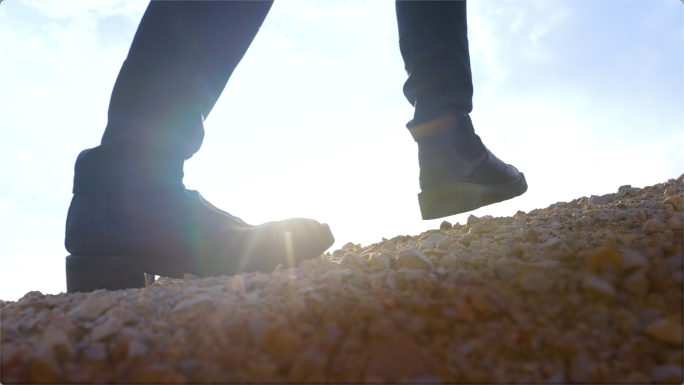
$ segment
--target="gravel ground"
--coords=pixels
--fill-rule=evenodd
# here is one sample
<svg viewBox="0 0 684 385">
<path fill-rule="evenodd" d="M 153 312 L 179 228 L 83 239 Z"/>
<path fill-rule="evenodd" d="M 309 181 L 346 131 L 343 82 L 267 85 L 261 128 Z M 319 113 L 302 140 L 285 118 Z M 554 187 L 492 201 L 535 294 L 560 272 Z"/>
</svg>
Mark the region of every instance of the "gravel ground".
<svg viewBox="0 0 684 385">
<path fill-rule="evenodd" d="M 288 269 L 278 268 L 270 274 L 256 273 L 200 279 L 187 275 L 183 280 L 161 279 L 145 289 L 50 295 L 30 291 L 17 302 L 1 301 L 2 382 L 217 383 L 235 382 L 382 383 L 392 382 L 451 383 L 497 382 L 502 383 L 681 383 L 683 355 L 682 180 L 684 176 L 642 189 L 624 185 L 614 194 L 586 197 L 509 217 L 470 217 L 467 224 L 448 224 L 415 236 L 400 236 L 364 247 L 349 242 L 341 249 Z"/>
</svg>

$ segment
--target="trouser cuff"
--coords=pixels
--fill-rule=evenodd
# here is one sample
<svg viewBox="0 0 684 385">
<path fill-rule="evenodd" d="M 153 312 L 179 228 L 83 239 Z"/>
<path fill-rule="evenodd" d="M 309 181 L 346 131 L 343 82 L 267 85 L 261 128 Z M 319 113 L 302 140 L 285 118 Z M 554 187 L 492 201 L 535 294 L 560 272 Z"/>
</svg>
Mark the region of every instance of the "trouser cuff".
<svg viewBox="0 0 684 385">
<path fill-rule="evenodd" d="M 109 154 L 99 151 L 100 147 L 82 151 L 77 158 L 75 169 L 73 194 L 107 194 L 165 189 L 184 189 L 183 178 L 183 170 L 184 158 L 161 158 L 147 157 L 143 155 L 117 154 Z"/>
</svg>

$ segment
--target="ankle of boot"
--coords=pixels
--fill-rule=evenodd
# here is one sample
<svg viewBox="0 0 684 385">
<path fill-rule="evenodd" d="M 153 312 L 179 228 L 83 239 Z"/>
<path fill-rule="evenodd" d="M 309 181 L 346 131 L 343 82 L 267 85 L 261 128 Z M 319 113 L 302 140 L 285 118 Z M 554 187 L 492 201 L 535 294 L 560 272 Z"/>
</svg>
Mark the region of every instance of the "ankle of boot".
<svg viewBox="0 0 684 385">
<path fill-rule="evenodd" d="M 183 170 L 184 159 L 156 158 L 142 156 L 118 155 L 96 152 L 98 148 L 85 150 L 79 154 L 75 166 L 73 194 L 108 194 L 165 189 L 184 189 L 185 187 L 182 181 L 184 175 Z"/>
<path fill-rule="evenodd" d="M 442 135 L 450 131 L 452 126 L 455 124 L 457 117 L 453 114 L 449 114 L 430 120 L 424 121 L 420 123 L 415 123 L 415 119 L 411 121 L 406 125 L 415 142 L 421 142 Z"/>
<path fill-rule="evenodd" d="M 480 137 L 475 132 L 473 124 L 469 114 L 465 113 L 459 115 L 452 129 L 455 147 L 458 154 L 465 159 L 471 161 L 477 159 L 483 155 L 486 151 Z"/>
</svg>

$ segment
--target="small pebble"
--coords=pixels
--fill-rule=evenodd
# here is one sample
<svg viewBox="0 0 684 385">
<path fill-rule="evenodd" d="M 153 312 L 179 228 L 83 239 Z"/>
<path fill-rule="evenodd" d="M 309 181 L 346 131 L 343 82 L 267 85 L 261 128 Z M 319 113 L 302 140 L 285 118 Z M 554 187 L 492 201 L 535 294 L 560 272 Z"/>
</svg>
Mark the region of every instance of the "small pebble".
<svg viewBox="0 0 684 385">
<path fill-rule="evenodd" d="M 649 336 L 661 341 L 677 346 L 682 346 L 683 330 L 682 323 L 678 323 L 665 319 L 660 319 L 648 325 L 644 329 L 644 333 Z"/>
</svg>

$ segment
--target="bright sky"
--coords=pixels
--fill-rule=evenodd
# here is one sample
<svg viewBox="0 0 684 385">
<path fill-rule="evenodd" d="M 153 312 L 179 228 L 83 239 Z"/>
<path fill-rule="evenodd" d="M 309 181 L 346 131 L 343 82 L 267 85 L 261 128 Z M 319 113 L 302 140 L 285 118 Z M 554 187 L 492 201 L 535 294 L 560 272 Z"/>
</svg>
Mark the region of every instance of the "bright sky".
<svg viewBox="0 0 684 385">
<path fill-rule="evenodd" d="M 199 190 L 209 201 L 252 224 L 292 217 L 310 217 L 329 224 L 337 240 L 331 251 L 350 241 L 365 245 L 398 235 L 413 235 L 438 227 L 441 220 L 421 221 L 417 200 L 418 184 L 417 147 L 404 126 L 413 113 L 401 90 L 406 77 L 399 51 L 393 1 L 277 0 L 260 32 L 205 124 L 207 133 L 202 150 L 186 163 L 186 187 Z M 469 214 L 507 216 L 583 196 L 614 192 L 623 184 L 643 187 L 677 177 L 684 172 L 684 6 L 680 0 L 626 1 L 511 1 L 485 0 L 468 2 L 469 36 L 475 89 L 473 119 L 476 130 L 493 152 L 525 173 L 530 188 L 523 197 L 445 219 L 463 224 Z M 124 0 L 4 0 L 0 6 L 0 210 L 0 299 L 16 300 L 31 289 L 53 294 L 66 290 L 64 266 L 64 226 L 71 195 L 74 162 L 79 151 L 98 145 L 104 128 L 110 91 L 147 2 Z"/>
</svg>

